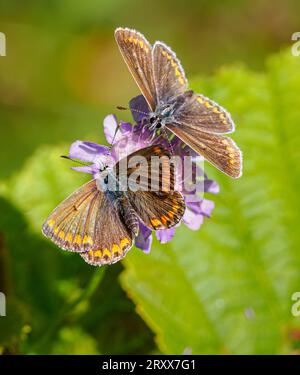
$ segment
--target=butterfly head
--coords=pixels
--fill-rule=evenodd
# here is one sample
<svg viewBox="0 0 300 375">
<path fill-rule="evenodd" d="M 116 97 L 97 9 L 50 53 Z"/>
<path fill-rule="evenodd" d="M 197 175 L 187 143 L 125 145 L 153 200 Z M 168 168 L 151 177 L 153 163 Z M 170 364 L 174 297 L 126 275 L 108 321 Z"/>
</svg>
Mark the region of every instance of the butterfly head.
<svg viewBox="0 0 300 375">
<path fill-rule="evenodd" d="M 94 165 L 97 171 L 94 175 L 95 178 L 98 179 L 103 180 L 107 177 L 111 170 L 113 165 L 113 161 L 109 160 L 111 158 L 107 158 L 99 157 L 99 160 L 95 160 Z"/>
<path fill-rule="evenodd" d="M 158 105 L 155 111 L 149 113 L 149 124 L 150 122 L 149 129 L 153 131 L 161 129 L 162 128 L 168 123 L 172 122 L 173 117 L 175 109 L 175 107 L 174 103 L 165 103 L 167 104 L 162 104 Z"/>
</svg>

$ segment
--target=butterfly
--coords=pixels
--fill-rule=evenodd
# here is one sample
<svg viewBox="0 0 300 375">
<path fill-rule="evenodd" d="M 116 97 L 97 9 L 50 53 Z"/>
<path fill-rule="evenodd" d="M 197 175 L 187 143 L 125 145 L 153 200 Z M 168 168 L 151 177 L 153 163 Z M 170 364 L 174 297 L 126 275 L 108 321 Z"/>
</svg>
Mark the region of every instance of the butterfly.
<svg viewBox="0 0 300 375">
<path fill-rule="evenodd" d="M 81 187 L 67 198 L 52 212 L 43 225 L 42 230 L 43 234 L 61 248 L 78 253 L 87 263 L 98 266 L 115 263 L 124 257 L 133 245 L 135 238 L 138 234 L 140 221 L 152 230 L 168 229 L 180 222 L 185 210 L 185 203 L 182 194 L 174 189 L 175 183 L 174 165 L 170 161 L 170 154 L 161 145 L 153 145 L 137 151 L 122 159 L 113 166 L 103 166 L 95 178 Z M 139 188 L 132 189 L 130 184 L 124 188 L 124 178 L 128 178 L 139 171 Z M 151 169 L 152 156 L 160 157 L 160 167 L 156 172 Z M 151 190 L 151 186 L 157 186 L 157 191 Z M 114 180 L 115 184 L 113 188 L 109 182 Z M 146 163 L 139 163 L 141 157 Z M 137 160 L 134 164 L 130 163 L 131 160 Z M 126 162 L 126 169 L 121 167 Z"/>
<path fill-rule="evenodd" d="M 154 132 L 167 129 L 213 165 L 226 174 L 234 178 L 240 177 L 242 173 L 242 158 L 241 151 L 232 139 L 222 134 L 233 132 L 235 127 L 230 115 L 226 110 L 216 103 L 203 95 L 194 93 L 192 90 L 188 90 L 188 82 L 181 64 L 173 51 L 163 43 L 158 41 L 152 46 L 140 32 L 126 28 L 116 28 L 115 37 L 121 53 L 131 73 L 148 104 L 150 112 L 147 116 L 145 125 Z"/>
</svg>

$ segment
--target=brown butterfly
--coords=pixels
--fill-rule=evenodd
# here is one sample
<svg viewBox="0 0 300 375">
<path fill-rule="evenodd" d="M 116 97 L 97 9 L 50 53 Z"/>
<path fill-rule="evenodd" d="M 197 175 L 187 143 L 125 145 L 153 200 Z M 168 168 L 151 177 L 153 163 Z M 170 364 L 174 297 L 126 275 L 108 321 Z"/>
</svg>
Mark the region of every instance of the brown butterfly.
<svg viewBox="0 0 300 375">
<path fill-rule="evenodd" d="M 123 28 L 116 28 L 115 37 L 122 55 L 130 71 L 148 104 L 150 111 L 146 118 L 145 126 L 154 132 L 160 129 L 166 129 L 170 131 L 221 171 L 234 178 L 240 177 L 242 173 L 242 156 L 240 150 L 232 139 L 221 134 L 234 132 L 234 124 L 229 113 L 218 104 L 206 97 L 188 90 L 188 83 L 183 69 L 174 52 L 162 42 L 156 41 L 153 48 L 142 34 L 134 30 Z"/>
<path fill-rule="evenodd" d="M 100 266 L 104 264 L 112 264 L 123 258 L 132 246 L 135 238 L 138 234 L 140 221 L 149 228 L 153 230 L 166 229 L 173 227 L 181 220 L 185 210 L 185 202 L 180 192 L 174 190 L 175 180 L 174 165 L 169 162 L 170 155 L 161 145 L 154 145 L 137 151 L 122 159 L 112 167 L 104 166 L 101 170 L 98 177 L 87 183 L 69 196 L 52 212 L 45 222 L 42 229 L 43 233 L 62 249 L 79 253 L 84 260 L 90 264 Z M 124 177 L 128 178 L 139 169 L 140 188 L 135 190 L 130 187 L 121 189 L 121 181 L 124 181 Z M 151 168 L 151 161 L 153 156 L 159 157 L 161 162 L 159 170 L 154 174 Z M 152 183 L 156 183 L 157 191 L 151 191 Z M 111 188 L 109 181 L 115 181 L 114 188 Z M 143 165 L 139 163 L 140 158 L 147 162 Z M 121 167 L 125 163 L 128 167 L 125 171 Z M 130 164 L 131 159 L 137 162 Z"/>
</svg>

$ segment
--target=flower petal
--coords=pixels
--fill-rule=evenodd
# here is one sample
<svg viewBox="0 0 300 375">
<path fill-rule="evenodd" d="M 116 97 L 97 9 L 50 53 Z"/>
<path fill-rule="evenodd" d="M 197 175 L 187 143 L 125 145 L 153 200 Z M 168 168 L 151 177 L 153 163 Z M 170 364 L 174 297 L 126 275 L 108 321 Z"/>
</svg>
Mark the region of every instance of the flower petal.
<svg viewBox="0 0 300 375">
<path fill-rule="evenodd" d="M 77 141 L 75 142 L 70 145 L 69 156 L 72 158 L 78 159 L 85 162 L 92 162 L 96 159 L 95 158 L 101 155 L 105 155 L 109 154 L 109 148 L 105 146 L 102 146 L 92 142 L 81 141 Z"/>
<path fill-rule="evenodd" d="M 132 127 L 133 127 L 131 123 L 123 122 L 125 121 L 120 121 L 120 127 L 122 134 L 123 135 L 127 133 L 130 133 L 132 131 Z"/>
<path fill-rule="evenodd" d="M 104 120 L 104 131 L 106 139 L 109 144 L 115 143 L 121 140 L 123 136 L 128 134 L 131 133 L 132 129 L 132 125 L 129 123 L 122 121 L 121 120 L 120 125 L 118 131 L 117 130 L 118 125 L 117 121 L 116 116 L 111 114 L 111 115 L 106 116 Z"/>
<path fill-rule="evenodd" d="M 175 233 L 175 229 L 173 226 L 173 228 L 162 230 L 160 230 L 156 231 L 156 236 L 160 243 L 164 244 L 172 240 L 173 237 Z"/>
<path fill-rule="evenodd" d="M 214 202 L 210 200 L 205 199 L 204 198 L 200 204 L 202 213 L 202 215 L 209 217 L 210 217 L 213 210 L 215 206 Z"/>
<path fill-rule="evenodd" d="M 115 115 L 111 114 L 109 115 L 107 115 L 104 119 L 103 125 L 104 127 L 104 133 L 107 141 L 110 145 L 112 142 L 118 125 L 117 120 Z"/>
<path fill-rule="evenodd" d="M 148 253 L 151 251 L 152 239 L 152 231 L 144 225 L 141 222 L 140 224 L 140 229 L 139 234 L 136 238 L 135 242 L 135 246 L 142 250 L 143 252 Z"/>
<path fill-rule="evenodd" d="M 190 209 L 187 207 L 184 214 L 183 219 L 183 221 L 188 228 L 192 230 L 198 230 L 202 224 L 204 219 L 202 215 L 194 212 Z"/>
<path fill-rule="evenodd" d="M 147 146 L 147 143 L 143 141 L 143 139 L 132 132 L 124 134 L 112 147 L 111 154 L 115 161 L 118 161 L 123 158 L 138 150 L 139 150 Z"/>
<path fill-rule="evenodd" d="M 71 167 L 71 169 L 79 172 L 88 173 L 93 174 L 94 172 L 93 168 L 91 167 L 93 166 L 80 166 L 76 167 Z"/>
<path fill-rule="evenodd" d="M 207 192 L 214 194 L 215 194 L 219 193 L 220 189 L 220 188 L 217 182 L 213 180 L 206 179 L 204 182 L 204 191 Z"/>
<path fill-rule="evenodd" d="M 193 201 L 186 201 L 186 207 L 187 207 L 196 214 L 202 214 L 201 204 L 203 199 L 201 197 L 201 199 Z"/>
</svg>

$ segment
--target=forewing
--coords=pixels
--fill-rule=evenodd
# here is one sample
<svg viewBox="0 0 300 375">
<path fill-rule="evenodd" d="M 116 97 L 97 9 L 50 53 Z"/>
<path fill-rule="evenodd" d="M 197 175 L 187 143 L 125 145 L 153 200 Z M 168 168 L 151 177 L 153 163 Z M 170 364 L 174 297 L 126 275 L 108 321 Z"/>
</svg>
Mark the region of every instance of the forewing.
<svg viewBox="0 0 300 375">
<path fill-rule="evenodd" d="M 181 65 L 174 52 L 162 42 L 156 42 L 153 47 L 152 55 L 153 61 L 153 67 L 154 81 L 156 89 L 156 94 L 158 103 L 166 103 L 175 97 L 183 93 L 187 90 L 188 84 L 184 71 Z"/>
<path fill-rule="evenodd" d="M 242 156 L 240 150 L 232 139 L 228 137 L 204 132 L 189 127 L 172 125 L 168 124 L 167 127 L 171 131 L 195 151 L 204 157 L 208 161 L 223 172 L 231 177 L 236 178 L 240 177 L 242 173 Z"/>
<path fill-rule="evenodd" d="M 152 47 L 142 34 L 134 30 L 123 28 L 117 28 L 115 32 L 115 37 L 121 53 L 130 71 L 141 91 L 148 103 L 151 109 L 154 110 L 156 106 L 156 92 L 154 84 L 152 65 Z"/>
<path fill-rule="evenodd" d="M 114 172 L 120 182 L 124 182 L 123 188 L 126 190 L 131 181 L 136 181 L 131 178 L 135 175 L 133 174 L 140 176 L 137 181 L 138 187 L 140 190 L 147 191 L 155 189 L 166 192 L 174 191 L 175 181 L 175 165 L 171 161 L 169 152 L 165 148 L 160 145 L 151 145 L 151 146 L 141 149 L 120 160 L 114 167 Z"/>
<path fill-rule="evenodd" d="M 174 122 L 180 125 L 209 133 L 223 134 L 233 132 L 235 127 L 230 114 L 222 107 L 213 101 L 202 95 L 192 94 L 194 95 L 187 96 L 180 108 L 174 115 Z"/>
<path fill-rule="evenodd" d="M 44 235 L 51 239 L 56 244 L 61 248 L 66 250 L 78 252 L 88 251 L 90 249 L 94 246 L 96 233 L 95 227 L 96 225 L 96 219 L 99 208 L 103 200 L 103 194 L 97 188 L 95 180 L 92 180 L 81 187 L 67 198 L 52 212 L 43 225 L 42 230 Z"/>
</svg>

